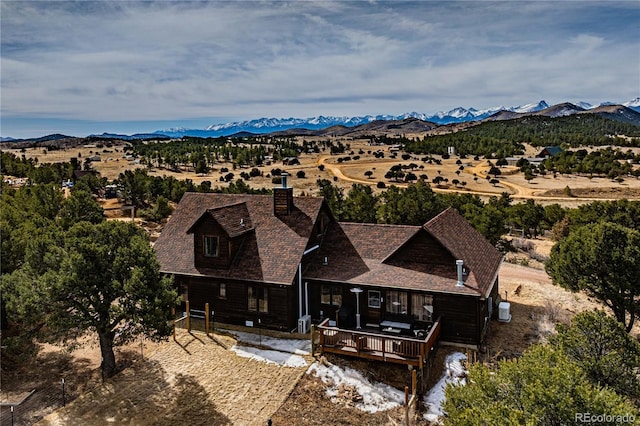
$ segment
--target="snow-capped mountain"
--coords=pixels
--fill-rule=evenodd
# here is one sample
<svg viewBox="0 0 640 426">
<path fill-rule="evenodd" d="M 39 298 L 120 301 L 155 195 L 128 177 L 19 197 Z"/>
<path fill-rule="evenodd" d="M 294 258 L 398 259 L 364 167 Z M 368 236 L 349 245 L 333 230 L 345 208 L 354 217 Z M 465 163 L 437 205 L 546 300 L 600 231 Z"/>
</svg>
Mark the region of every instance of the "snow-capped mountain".
<svg viewBox="0 0 640 426">
<path fill-rule="evenodd" d="M 595 106 L 587 102 L 577 102 L 573 104 L 585 110 L 589 110 L 595 108 Z"/>
<path fill-rule="evenodd" d="M 638 97 L 628 102 L 622 104 L 622 105 L 634 110 L 637 112 L 640 112 L 640 97 Z"/>
<path fill-rule="evenodd" d="M 521 113 L 526 113 L 539 111 L 549 107 L 546 101 L 542 100 L 537 103 L 528 104 L 520 106 L 510 107 L 498 106 L 481 110 L 479 110 L 472 108 L 467 109 L 462 107 L 458 107 L 446 112 L 439 112 L 433 115 L 426 115 L 426 121 L 431 121 L 440 124 L 445 124 L 481 120 L 490 116 L 500 111 L 505 111 Z"/>
<path fill-rule="evenodd" d="M 158 131 L 156 133 L 173 137 L 190 136 L 213 137 L 230 135 L 243 132 L 259 134 L 275 132 L 295 128 L 303 128 L 311 130 L 321 129 L 337 125 L 351 127 L 380 120 L 387 121 L 414 118 L 439 124 L 448 124 L 482 120 L 502 110 L 521 113 L 534 112 L 550 107 L 543 99 L 541 102 L 508 108 L 501 106 L 480 110 L 469 108 L 458 107 L 446 112 L 439 112 L 431 115 L 417 112 L 411 112 L 398 115 L 370 115 L 353 117 L 341 116 L 321 116 L 306 118 L 261 118 L 252 120 L 211 125 L 204 129 L 193 129 L 175 128 Z"/>
<path fill-rule="evenodd" d="M 210 125 L 204 129 L 193 129 L 178 127 L 155 131 L 151 134 L 119 135 L 112 134 L 92 135 L 99 137 L 117 137 L 123 139 L 145 139 L 163 136 L 178 138 L 185 136 L 208 137 L 226 136 L 243 133 L 264 134 L 298 128 L 302 129 L 315 130 L 325 129 L 332 126 L 353 127 L 378 121 L 406 120 L 412 118 L 440 125 L 484 120 L 490 117 L 493 121 L 514 118 L 522 114 L 541 112 L 541 114 L 553 117 L 568 115 L 582 111 L 595 110 L 608 105 L 621 105 L 611 102 L 604 102 L 597 106 L 584 102 L 565 103 L 549 106 L 545 100 L 534 103 L 512 107 L 498 106 L 480 110 L 472 107 L 468 108 L 458 107 L 448 111 L 443 111 L 432 114 L 410 112 L 399 115 L 371 115 L 351 117 L 343 116 L 321 116 L 306 118 L 262 118 L 252 120 Z M 640 96 L 630 101 L 620 104 L 626 107 L 640 113 Z M 8 137 L 1 137 L 0 142 L 7 142 L 18 140 Z"/>
</svg>

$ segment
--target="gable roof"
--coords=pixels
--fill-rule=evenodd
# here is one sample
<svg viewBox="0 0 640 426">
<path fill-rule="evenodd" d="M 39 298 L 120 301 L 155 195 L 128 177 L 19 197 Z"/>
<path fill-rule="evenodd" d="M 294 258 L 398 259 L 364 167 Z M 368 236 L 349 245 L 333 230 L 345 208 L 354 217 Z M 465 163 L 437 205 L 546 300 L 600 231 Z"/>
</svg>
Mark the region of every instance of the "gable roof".
<svg viewBox="0 0 640 426">
<path fill-rule="evenodd" d="M 197 193 L 186 193 L 181 200 L 154 246 L 162 272 L 265 282 L 290 285 L 292 284 L 304 251 L 306 249 L 319 213 L 324 202 L 322 198 L 308 197 L 294 197 L 294 207 L 290 215 L 278 217 L 273 214 L 273 196 L 266 195 Z M 245 219 L 246 227 L 253 226 L 253 232 L 247 234 L 235 260 L 228 269 L 196 268 L 194 258 L 194 246 L 193 235 L 187 234 L 203 216 L 210 215 L 231 235 L 237 235 L 240 219 L 245 213 L 249 215 Z"/>
<path fill-rule="evenodd" d="M 446 210 L 422 226 L 406 226 L 352 223 L 331 223 L 322 246 L 317 255 L 304 270 L 304 278 L 363 285 L 472 295 L 485 297 L 495 281 L 502 258 L 501 253 L 496 249 L 460 215 L 452 208 Z M 437 253 L 423 253 L 426 258 L 419 261 L 397 260 L 394 255 L 417 239 L 421 234 L 423 238 L 434 238 L 441 249 L 447 252 L 455 259 L 463 259 L 468 272 L 464 280 L 465 286 L 456 286 L 457 274 L 455 262 L 444 264 L 440 261 L 429 262 L 429 257 Z M 326 256 L 328 264 L 323 264 Z"/>
<path fill-rule="evenodd" d="M 457 212 L 450 207 L 422 226 L 412 226 L 330 222 L 321 246 L 303 262 L 303 278 L 362 285 L 483 296 L 487 296 L 495 281 L 503 256 Z M 294 207 L 290 215 L 277 217 L 273 211 L 273 195 L 186 193 L 154 246 L 162 272 L 292 285 L 304 252 L 310 244 L 313 230 L 324 204 L 324 199 L 313 197 L 294 197 Z M 200 221 L 208 217 L 213 217 L 230 236 L 246 234 L 235 260 L 228 269 L 196 268 L 194 258 L 194 244 L 192 232 Z M 464 279 L 464 286 L 456 286 L 457 276 L 455 262 L 451 259 L 462 259 L 468 272 Z M 428 244 L 424 250 L 419 244 L 426 241 Z M 413 253 L 421 257 L 414 261 Z"/>
<path fill-rule="evenodd" d="M 547 146 L 542 149 L 538 155 L 538 157 L 550 156 L 554 156 L 563 152 L 562 148 L 558 146 Z"/>
<path fill-rule="evenodd" d="M 214 219 L 224 230 L 230 238 L 234 238 L 254 229 L 249 211 L 245 202 L 241 202 L 235 204 L 208 209 L 203 214 L 187 231 L 187 233 L 193 233 L 195 229 L 205 218 L 210 217 Z"/>
<path fill-rule="evenodd" d="M 484 294 L 489 290 L 494 281 L 503 258 L 502 254 L 478 231 L 474 228 L 453 208 L 448 208 L 422 226 L 458 259 L 462 259 L 474 275 L 478 285 L 478 289 Z"/>
</svg>

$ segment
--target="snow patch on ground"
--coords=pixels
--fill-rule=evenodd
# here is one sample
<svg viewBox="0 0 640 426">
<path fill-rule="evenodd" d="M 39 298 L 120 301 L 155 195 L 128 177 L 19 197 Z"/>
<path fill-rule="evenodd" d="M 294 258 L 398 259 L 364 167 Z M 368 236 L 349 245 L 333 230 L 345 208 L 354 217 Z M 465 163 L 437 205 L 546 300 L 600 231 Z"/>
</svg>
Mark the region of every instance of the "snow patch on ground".
<svg viewBox="0 0 640 426">
<path fill-rule="evenodd" d="M 356 408 L 369 413 L 388 410 L 404 404 L 404 392 L 383 383 L 371 383 L 359 372 L 350 368 L 344 368 L 328 363 L 322 363 L 316 362 L 308 369 L 307 374 L 313 374 L 321 379 L 324 383 L 328 385 L 327 394 L 333 402 L 337 402 L 337 396 L 340 388 L 346 386 L 353 387 L 362 398 L 362 401 L 355 404 Z"/>
<path fill-rule="evenodd" d="M 238 355 L 238 356 L 251 359 L 262 362 L 274 364 L 287 367 L 305 367 L 309 365 L 302 356 L 292 354 L 288 352 L 284 352 L 273 350 L 264 350 L 253 347 L 241 346 L 236 345 L 229 349 Z"/>
<path fill-rule="evenodd" d="M 272 349 L 277 351 L 286 352 L 299 355 L 310 355 L 311 349 L 311 344 L 310 340 L 290 339 L 275 338 L 254 333 L 226 330 L 221 330 L 235 336 L 238 341 L 246 344 L 260 346 Z"/>
<path fill-rule="evenodd" d="M 445 361 L 445 371 L 440 379 L 423 399 L 423 401 L 426 411 L 423 418 L 431 422 L 439 422 L 439 418 L 444 414 L 441 405 L 445 400 L 445 388 L 448 383 L 459 383 L 466 384 L 466 379 L 467 371 L 461 362 L 467 359 L 466 354 L 455 352 L 446 356 Z"/>
</svg>

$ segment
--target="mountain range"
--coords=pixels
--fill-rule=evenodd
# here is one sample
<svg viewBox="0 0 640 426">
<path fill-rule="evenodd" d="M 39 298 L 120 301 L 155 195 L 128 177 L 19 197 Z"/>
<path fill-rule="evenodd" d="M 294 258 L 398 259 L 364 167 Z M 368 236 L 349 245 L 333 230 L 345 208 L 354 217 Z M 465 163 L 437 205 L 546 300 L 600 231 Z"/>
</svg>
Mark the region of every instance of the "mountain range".
<svg viewBox="0 0 640 426">
<path fill-rule="evenodd" d="M 640 97 L 620 105 L 608 102 L 595 106 L 585 102 L 571 103 L 563 103 L 551 106 L 544 100 L 535 103 L 512 107 L 501 106 L 485 109 L 466 108 L 460 107 L 444 112 L 429 115 L 424 113 L 412 112 L 399 115 L 371 115 L 351 117 L 323 116 L 304 118 L 261 118 L 252 120 L 210 125 L 204 129 L 173 128 L 147 133 L 128 135 L 108 133 L 89 136 L 96 138 L 106 138 L 130 140 L 135 139 L 180 138 L 184 136 L 211 137 L 250 134 L 288 133 L 293 134 L 315 133 L 319 130 L 323 133 L 346 134 L 348 130 L 360 127 L 364 130 L 392 125 L 390 122 L 401 122 L 404 128 L 409 122 L 411 128 L 417 132 L 426 131 L 441 125 L 448 125 L 486 120 L 507 120 L 529 115 L 540 115 L 556 117 L 580 113 L 590 112 L 633 123 L 640 124 Z M 20 141 L 12 138 L 1 138 L 1 142 Z M 54 135 L 58 138 L 68 136 Z"/>
<path fill-rule="evenodd" d="M 403 121 L 409 119 L 415 119 L 437 125 L 444 125 L 491 119 L 497 115 L 504 114 L 502 119 L 515 118 L 524 115 L 541 113 L 551 116 L 561 116 L 616 105 L 608 102 L 597 106 L 584 102 L 574 104 L 568 103 L 558 104 L 564 106 L 565 113 L 557 111 L 545 101 L 542 100 L 536 103 L 513 107 L 507 107 L 501 106 L 480 110 L 473 108 L 458 107 L 446 112 L 439 112 L 431 115 L 417 112 L 412 112 L 399 115 L 371 115 L 351 117 L 322 116 L 306 118 L 261 118 L 252 120 L 211 125 L 203 129 L 172 128 L 158 131 L 154 133 L 174 137 L 190 136 L 205 137 L 213 137 L 234 135 L 240 133 L 263 134 L 286 131 L 292 129 L 320 130 L 330 128 L 334 126 L 355 127 L 380 121 Z M 640 113 L 640 97 L 621 105 Z M 550 114 L 543 113 L 548 110 Z"/>
</svg>

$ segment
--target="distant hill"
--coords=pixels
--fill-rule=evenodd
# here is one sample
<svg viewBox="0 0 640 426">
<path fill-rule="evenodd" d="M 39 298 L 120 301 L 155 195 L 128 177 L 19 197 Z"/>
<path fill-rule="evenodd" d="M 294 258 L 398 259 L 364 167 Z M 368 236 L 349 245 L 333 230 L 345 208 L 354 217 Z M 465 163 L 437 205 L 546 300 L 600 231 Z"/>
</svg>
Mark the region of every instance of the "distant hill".
<svg viewBox="0 0 640 426">
<path fill-rule="evenodd" d="M 578 114 L 595 114 L 615 121 L 619 121 L 633 124 L 640 125 L 640 113 L 631 108 L 621 105 L 605 105 L 593 108 L 588 110 L 576 105 L 569 103 L 564 103 L 552 106 L 539 111 L 527 113 L 520 113 L 508 111 L 500 111 L 485 119 L 484 121 L 497 121 L 512 120 L 528 116 L 541 116 L 553 118 L 563 117 Z"/>
<path fill-rule="evenodd" d="M 106 139 L 111 140 L 115 139 L 120 140 L 167 140 L 171 137 L 158 133 L 139 133 L 131 135 L 103 133 L 99 135 L 91 135 L 86 138 L 91 139 Z"/>
<path fill-rule="evenodd" d="M 61 134 L 52 134 L 44 136 L 37 138 L 20 139 L 8 138 L 3 138 L 2 142 L 25 142 L 36 143 L 61 140 L 74 138 L 73 136 L 69 136 Z"/>
<path fill-rule="evenodd" d="M 525 143 L 538 147 L 551 146 L 577 147 L 582 146 L 603 146 L 615 144 L 622 146 L 640 146 L 640 114 L 626 107 L 619 105 L 604 106 L 588 111 L 571 104 L 562 104 L 544 111 L 528 114 L 518 114 L 516 118 L 506 119 L 487 119 L 482 122 L 454 132 L 426 136 L 421 140 L 407 140 L 405 149 L 410 152 L 421 154 L 445 154 L 450 146 L 454 147 L 457 153 L 491 156 L 499 158 L 522 154 Z M 620 138 L 612 139 L 616 136 L 625 136 L 633 139 Z"/>
<path fill-rule="evenodd" d="M 608 106 L 601 106 L 594 109 L 589 112 L 612 120 L 631 123 L 631 124 L 640 125 L 640 107 L 636 110 L 631 108 L 620 105 L 612 105 Z"/>
</svg>

